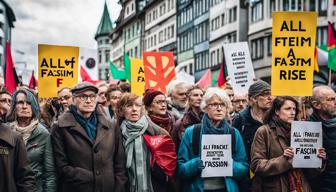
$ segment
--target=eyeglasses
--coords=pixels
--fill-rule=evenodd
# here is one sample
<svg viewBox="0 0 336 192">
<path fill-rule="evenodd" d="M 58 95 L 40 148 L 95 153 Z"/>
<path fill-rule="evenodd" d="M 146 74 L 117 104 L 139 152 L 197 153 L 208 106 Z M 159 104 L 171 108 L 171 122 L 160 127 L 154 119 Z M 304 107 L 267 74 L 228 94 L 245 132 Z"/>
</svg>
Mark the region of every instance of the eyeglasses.
<svg viewBox="0 0 336 192">
<path fill-rule="evenodd" d="M 85 95 L 87 94 L 81 94 L 74 96 L 77 97 L 82 101 L 87 101 L 88 99 L 89 97 L 91 101 L 95 101 L 97 99 L 97 95 L 95 94 Z"/>
<path fill-rule="evenodd" d="M 3 103 L 9 104 L 13 101 L 10 99 L 3 98 L 5 99 L 0 99 L 0 103 L 5 104 Z"/>
<path fill-rule="evenodd" d="M 245 99 L 236 99 L 238 100 L 234 100 L 231 102 L 236 103 L 247 103 L 247 100 Z"/>
<path fill-rule="evenodd" d="M 152 102 L 158 105 L 160 105 L 165 104 L 166 106 L 167 102 L 166 100 L 157 100 L 159 101 L 154 101 Z"/>
<path fill-rule="evenodd" d="M 63 96 L 58 98 L 59 101 L 67 100 L 71 98 L 71 96 L 67 95 Z"/>
<path fill-rule="evenodd" d="M 206 105 L 212 110 L 218 109 L 220 107 L 222 110 L 225 106 L 225 104 L 223 103 L 214 103 Z"/>
</svg>

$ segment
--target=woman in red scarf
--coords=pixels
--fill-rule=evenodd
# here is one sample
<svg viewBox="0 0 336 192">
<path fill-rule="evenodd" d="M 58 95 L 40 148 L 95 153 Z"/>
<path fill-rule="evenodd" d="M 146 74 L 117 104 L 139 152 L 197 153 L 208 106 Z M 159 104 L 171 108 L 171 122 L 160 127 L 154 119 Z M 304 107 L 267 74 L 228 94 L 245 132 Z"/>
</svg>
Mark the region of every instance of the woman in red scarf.
<svg viewBox="0 0 336 192">
<path fill-rule="evenodd" d="M 171 134 L 175 121 L 175 120 L 172 114 L 168 112 L 167 107 L 167 105 L 166 96 L 160 91 L 155 90 L 151 89 L 146 90 L 146 91 L 144 95 L 143 102 L 148 113 L 148 115 L 152 121 L 160 127 L 163 128 Z"/>
</svg>

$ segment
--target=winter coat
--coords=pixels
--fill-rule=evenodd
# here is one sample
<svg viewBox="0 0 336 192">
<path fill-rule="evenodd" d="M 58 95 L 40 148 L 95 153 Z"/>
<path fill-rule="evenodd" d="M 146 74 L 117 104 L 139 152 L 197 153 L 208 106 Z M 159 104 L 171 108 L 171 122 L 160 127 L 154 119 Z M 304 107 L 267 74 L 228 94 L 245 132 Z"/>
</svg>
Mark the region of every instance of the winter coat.
<svg viewBox="0 0 336 192">
<path fill-rule="evenodd" d="M 192 141 L 193 133 L 194 126 L 190 126 L 192 127 L 187 128 L 181 142 L 178 154 L 177 166 L 177 173 L 183 181 L 184 186 L 183 189 L 184 192 L 204 192 L 204 181 L 201 175 L 198 171 L 194 169 L 195 165 L 195 158 L 200 157 L 193 153 Z M 233 177 L 225 177 L 224 182 L 225 180 L 226 190 L 229 192 L 239 192 L 238 186 L 236 180 L 239 180 L 243 178 L 247 175 L 248 169 L 247 159 L 242 138 L 238 130 L 234 129 L 235 130 L 234 134 L 236 142 L 234 147 L 231 151 L 235 151 L 232 156 L 233 160 Z M 202 139 L 202 134 L 200 134 L 200 142 Z M 201 141 L 199 144 L 201 150 Z M 225 134 L 230 134 L 229 132 Z"/>
<path fill-rule="evenodd" d="M 278 192 L 289 192 L 289 179 L 288 175 L 291 170 L 293 170 L 292 164 L 283 155 L 285 149 L 289 147 L 286 137 L 279 127 L 266 125 L 261 126 L 263 127 L 258 128 L 254 140 L 252 144 L 251 157 L 251 169 L 254 171 L 255 175 L 252 187 L 253 191 Z M 306 176 L 312 176 L 317 174 L 324 169 L 301 169 L 303 174 L 301 174 L 302 180 L 302 186 L 305 192 L 311 191 L 311 188 Z"/>
<path fill-rule="evenodd" d="M 67 112 L 60 116 L 58 122 L 54 124 L 51 136 L 57 170 L 59 173 L 59 191 L 64 192 L 91 192 L 95 191 L 106 192 L 114 191 L 118 192 L 126 190 L 127 176 L 125 163 L 126 161 L 125 152 L 123 147 L 121 134 L 115 123 L 113 123 L 106 118 L 101 110 L 97 108 L 96 111 L 98 120 L 97 131 L 97 135 L 95 141 L 91 141 L 87 134 L 85 129 L 78 123 L 71 112 Z"/>
<path fill-rule="evenodd" d="M 34 174 L 32 170 L 29 165 L 26 149 L 24 142 L 20 136 L 16 133 L 11 130 L 11 128 L 1 123 L 0 126 L 0 188 L 0 192 L 36 192 L 36 184 Z"/>
<path fill-rule="evenodd" d="M 38 124 L 37 128 L 35 128 L 28 140 L 26 146 L 27 148 L 28 158 L 32 169 L 35 174 L 35 176 L 37 187 L 37 192 L 53 192 L 57 191 L 57 182 L 56 184 L 57 179 L 55 169 L 54 160 L 49 132 L 42 124 Z"/>
</svg>

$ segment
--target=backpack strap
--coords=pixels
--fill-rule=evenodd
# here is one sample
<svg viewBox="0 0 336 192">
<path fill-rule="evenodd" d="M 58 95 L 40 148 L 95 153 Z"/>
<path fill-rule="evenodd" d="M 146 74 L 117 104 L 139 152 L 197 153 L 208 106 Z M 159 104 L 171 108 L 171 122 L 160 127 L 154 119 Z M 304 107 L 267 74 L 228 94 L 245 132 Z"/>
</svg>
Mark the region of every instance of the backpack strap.
<svg viewBox="0 0 336 192">
<path fill-rule="evenodd" d="M 230 126 L 230 127 L 229 131 L 231 135 L 231 139 L 232 153 L 233 155 L 236 151 L 235 150 L 236 140 L 235 133 L 235 129 L 234 128 Z"/>
<path fill-rule="evenodd" d="M 192 137 L 192 150 L 194 155 L 198 156 L 199 154 L 199 145 L 200 141 L 198 140 L 200 140 L 201 124 L 195 124 L 194 127 Z"/>
</svg>

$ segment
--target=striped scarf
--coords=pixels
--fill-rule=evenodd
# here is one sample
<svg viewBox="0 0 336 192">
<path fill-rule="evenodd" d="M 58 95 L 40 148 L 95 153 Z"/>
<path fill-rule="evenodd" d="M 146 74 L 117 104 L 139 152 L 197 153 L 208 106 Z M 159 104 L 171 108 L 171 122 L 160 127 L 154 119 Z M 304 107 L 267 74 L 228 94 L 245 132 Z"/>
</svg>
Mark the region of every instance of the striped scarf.
<svg viewBox="0 0 336 192">
<path fill-rule="evenodd" d="M 130 192 L 154 192 L 151 181 L 150 164 L 150 152 L 147 147 L 144 141 L 143 136 L 144 133 L 148 127 L 148 120 L 146 116 L 142 116 L 137 122 L 131 122 L 127 120 L 124 120 L 121 125 L 121 129 L 123 137 L 123 143 L 125 147 L 126 157 L 126 166 L 128 173 L 129 180 L 130 186 Z"/>
</svg>

